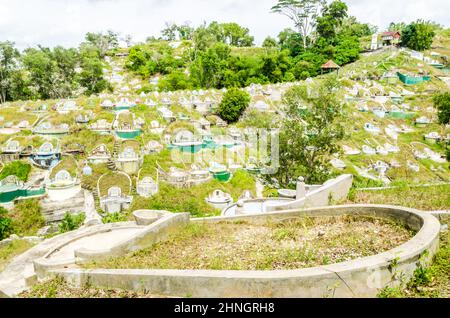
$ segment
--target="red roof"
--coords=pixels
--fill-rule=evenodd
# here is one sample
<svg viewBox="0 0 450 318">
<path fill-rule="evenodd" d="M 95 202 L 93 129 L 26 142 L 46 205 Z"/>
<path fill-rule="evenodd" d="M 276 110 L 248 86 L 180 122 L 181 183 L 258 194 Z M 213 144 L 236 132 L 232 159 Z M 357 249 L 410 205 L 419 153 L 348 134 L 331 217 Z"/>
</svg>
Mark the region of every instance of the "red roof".
<svg viewBox="0 0 450 318">
<path fill-rule="evenodd" d="M 322 66 L 323 69 L 338 69 L 341 67 L 334 62 L 335 61 L 329 60 L 328 62 L 323 65 Z"/>
<path fill-rule="evenodd" d="M 400 37 L 401 36 L 400 32 L 396 31 L 386 31 L 388 32 L 384 32 L 383 31 L 382 36 L 391 36 L 395 37 L 396 36 Z"/>
</svg>

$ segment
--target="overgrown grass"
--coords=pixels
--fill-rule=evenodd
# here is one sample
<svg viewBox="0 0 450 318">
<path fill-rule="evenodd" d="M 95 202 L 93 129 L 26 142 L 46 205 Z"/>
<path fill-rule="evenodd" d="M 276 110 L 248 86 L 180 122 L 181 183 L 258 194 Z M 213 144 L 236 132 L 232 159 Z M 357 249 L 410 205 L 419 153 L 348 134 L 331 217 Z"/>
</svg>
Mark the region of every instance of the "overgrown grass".
<svg viewBox="0 0 450 318">
<path fill-rule="evenodd" d="M 397 287 L 387 287 L 380 291 L 378 297 L 383 298 L 450 298 L 450 232 L 447 230 L 446 232 L 441 234 L 440 248 L 434 259 L 433 264 L 429 267 L 420 267 L 416 270 L 412 279 L 407 282 L 403 282 Z"/>
<path fill-rule="evenodd" d="M 172 269 L 249 270 L 264 270 L 295 269 L 341 262 L 380 253 L 403 243 L 414 234 L 410 231 L 396 224 L 378 218 L 343 216 L 338 217 L 302 218 L 281 223 L 268 223 L 264 225 L 255 225 L 244 222 L 224 222 L 216 224 L 204 223 L 193 223 L 170 235 L 168 241 L 156 244 L 150 248 L 121 257 L 87 264 L 85 268 Z"/>
<path fill-rule="evenodd" d="M 353 203 L 358 204 L 362 203 L 371 204 L 387 204 L 403 206 L 427 211 L 444 210 L 450 209 L 450 185 L 445 185 L 425 187 L 410 187 L 407 185 L 397 188 L 374 191 L 364 191 L 352 190 L 348 203 Z"/>
<path fill-rule="evenodd" d="M 77 162 L 75 158 L 71 156 L 65 156 L 52 170 L 50 176 L 51 179 L 55 178 L 56 174 L 61 171 L 64 170 L 68 172 L 72 177 L 76 176 L 78 172 L 78 166 Z"/>
<path fill-rule="evenodd" d="M 41 228 L 45 226 L 45 220 L 41 213 L 40 205 L 38 200 L 24 200 L 17 203 L 12 212 L 11 217 L 13 221 L 13 230 L 15 234 L 23 236 L 31 236 L 36 235 L 37 231 Z"/>
<path fill-rule="evenodd" d="M 19 180 L 26 182 L 28 179 L 29 175 L 31 171 L 31 165 L 22 161 L 14 161 L 5 165 L 0 174 L 0 180 L 2 180 L 7 177 L 11 175 L 17 176 Z"/>
<path fill-rule="evenodd" d="M 64 218 L 59 225 L 59 233 L 64 233 L 76 230 L 77 229 L 82 225 L 86 217 L 85 214 L 73 215 L 69 213 L 66 213 L 64 217 Z"/>
<path fill-rule="evenodd" d="M 104 289 L 94 288 L 88 284 L 85 285 L 81 288 L 76 288 L 69 285 L 60 277 L 56 277 L 56 278 L 34 285 L 31 290 L 20 294 L 19 297 L 24 298 L 161 298 L 162 296 L 151 294 L 147 292 L 132 292 L 116 289 Z"/>
<path fill-rule="evenodd" d="M 186 189 L 179 189 L 164 183 L 160 184 L 158 194 L 153 197 L 147 199 L 141 198 L 134 200 L 131 207 L 131 211 L 142 209 L 161 210 L 167 210 L 173 212 L 190 212 L 193 216 L 200 217 L 218 215 L 221 211 L 216 210 L 206 203 L 205 199 L 215 190 L 221 190 L 231 195 L 235 201 L 240 197 L 245 190 L 251 190 L 255 196 L 256 184 L 254 179 L 251 175 L 244 171 L 237 171 L 228 183 L 223 183 L 216 180 Z"/>
</svg>

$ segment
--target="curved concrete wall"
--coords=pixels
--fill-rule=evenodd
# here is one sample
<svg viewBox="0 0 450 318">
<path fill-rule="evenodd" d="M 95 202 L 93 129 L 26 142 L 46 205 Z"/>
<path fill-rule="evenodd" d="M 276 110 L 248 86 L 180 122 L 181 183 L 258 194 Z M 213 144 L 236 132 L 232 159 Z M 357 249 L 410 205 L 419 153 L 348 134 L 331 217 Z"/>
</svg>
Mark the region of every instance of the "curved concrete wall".
<svg viewBox="0 0 450 318">
<path fill-rule="evenodd" d="M 306 216 L 366 215 L 386 218 L 397 221 L 418 231 L 417 235 L 403 245 L 381 254 L 337 264 L 296 270 L 262 271 L 224 271 L 202 270 L 110 270 L 106 269 L 90 270 L 69 269 L 52 271 L 50 275 L 59 275 L 75 286 L 82 286 L 88 282 L 94 286 L 105 288 L 118 288 L 136 291 L 145 290 L 159 294 L 183 297 L 189 295 L 196 297 L 375 297 L 382 287 L 399 284 L 397 277 L 411 278 L 419 262 L 429 263 L 438 249 L 440 225 L 435 217 L 415 210 L 392 206 L 354 205 L 295 211 L 288 211 L 246 216 L 228 217 L 220 217 L 208 219 L 197 219 L 192 221 L 199 222 L 245 221 L 255 223 L 266 223 L 268 219 L 283 220 Z"/>
<path fill-rule="evenodd" d="M 88 262 L 94 260 L 99 260 L 111 257 L 124 255 L 131 252 L 149 247 L 158 242 L 165 240 L 172 232 L 189 223 L 189 214 L 184 213 L 182 214 L 170 214 L 163 217 L 154 223 L 146 227 L 140 227 L 133 223 L 123 223 L 122 226 L 117 225 L 113 228 L 108 225 L 98 227 L 95 231 L 91 231 L 78 236 L 72 237 L 68 240 L 60 243 L 62 244 L 56 246 L 43 257 L 34 261 L 34 266 L 36 274 L 40 277 L 45 277 L 48 271 L 78 263 Z M 54 259 L 50 256 L 69 244 L 81 239 L 99 234 L 111 232 L 112 236 L 115 230 L 126 229 L 129 228 L 142 228 L 142 230 L 130 238 L 120 241 L 112 247 L 105 249 L 98 249 L 92 250 L 85 248 L 79 248 L 74 250 L 74 256 L 66 259 Z"/>
<path fill-rule="evenodd" d="M 77 184 L 79 185 L 76 185 L 64 188 L 54 188 L 48 187 L 47 189 L 47 193 L 48 197 L 51 201 L 58 202 L 65 201 L 74 197 L 78 195 L 81 191 L 81 185 Z"/>
<path fill-rule="evenodd" d="M 336 202 L 346 198 L 352 186 L 353 180 L 353 175 L 342 175 L 330 181 L 319 188 L 307 193 L 306 197 L 304 198 L 287 203 L 274 206 L 267 206 L 267 212 L 278 211 L 291 210 L 303 208 L 321 207 L 330 205 L 330 199 Z"/>
</svg>

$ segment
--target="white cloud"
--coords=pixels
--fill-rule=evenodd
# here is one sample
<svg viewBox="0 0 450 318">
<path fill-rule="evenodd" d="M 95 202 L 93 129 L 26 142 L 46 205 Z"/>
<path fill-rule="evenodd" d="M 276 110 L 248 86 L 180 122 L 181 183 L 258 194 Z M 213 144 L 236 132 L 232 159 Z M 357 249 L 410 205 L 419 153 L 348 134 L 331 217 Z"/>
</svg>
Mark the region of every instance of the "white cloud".
<svg viewBox="0 0 450 318">
<path fill-rule="evenodd" d="M 190 21 L 194 25 L 199 25 L 204 21 L 237 22 L 249 28 L 259 44 L 267 35 L 276 36 L 283 28 L 291 26 L 291 22 L 283 16 L 270 13 L 270 8 L 275 4 L 276 0 L 111 0 L 0 0 L 0 40 L 12 40 L 21 48 L 41 44 L 45 46 L 52 46 L 60 44 L 66 46 L 77 46 L 83 39 L 85 33 L 103 31 L 112 29 L 121 33 L 133 35 L 134 39 L 140 41 L 151 35 L 158 36 L 166 21 L 180 23 Z M 450 0 L 346 0 L 351 14 L 356 16 L 359 20 L 377 25 L 383 29 L 392 21 L 402 21 L 409 22 L 418 18 L 431 19 L 449 27 Z"/>
</svg>

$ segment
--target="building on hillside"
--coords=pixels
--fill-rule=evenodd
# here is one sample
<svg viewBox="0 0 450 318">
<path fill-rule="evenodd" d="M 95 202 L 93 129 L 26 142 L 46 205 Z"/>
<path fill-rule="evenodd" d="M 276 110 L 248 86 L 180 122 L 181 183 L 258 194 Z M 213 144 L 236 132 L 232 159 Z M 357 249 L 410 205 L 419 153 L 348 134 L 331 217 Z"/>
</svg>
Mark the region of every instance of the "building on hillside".
<svg viewBox="0 0 450 318">
<path fill-rule="evenodd" d="M 388 32 L 383 32 L 381 35 L 382 44 L 383 46 L 396 45 L 400 43 L 401 36 L 400 32 L 396 31 L 386 31 Z"/>
</svg>

